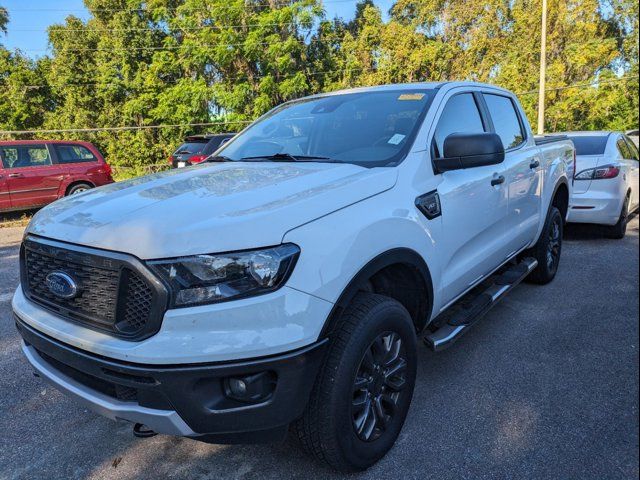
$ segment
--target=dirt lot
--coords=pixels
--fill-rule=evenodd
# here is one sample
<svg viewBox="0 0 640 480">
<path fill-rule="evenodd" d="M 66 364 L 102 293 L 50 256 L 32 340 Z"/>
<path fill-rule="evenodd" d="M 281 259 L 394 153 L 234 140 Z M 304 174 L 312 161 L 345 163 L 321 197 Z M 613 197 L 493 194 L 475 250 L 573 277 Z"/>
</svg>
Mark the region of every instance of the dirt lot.
<svg viewBox="0 0 640 480">
<path fill-rule="evenodd" d="M 530 478 L 638 478 L 638 274 L 639 264 L 638 219 L 631 222 L 629 235 L 622 241 L 604 239 L 584 228 L 569 230 L 558 277 L 550 286 L 521 285 L 453 348 L 438 354 L 420 348 L 418 379 L 412 407 L 396 447 L 376 467 L 354 478 Z M 0 479 L 112 479 L 186 478 L 190 479 L 263 478 L 332 478 L 334 474 L 304 455 L 293 441 L 262 446 L 219 446 L 163 436 L 142 440 L 132 437 L 130 425 L 114 423 L 85 410 L 34 376 L 22 354 L 11 315 L 10 297 L 18 282 L 17 260 L 22 228 L 0 228 L 0 449 Z"/>
</svg>

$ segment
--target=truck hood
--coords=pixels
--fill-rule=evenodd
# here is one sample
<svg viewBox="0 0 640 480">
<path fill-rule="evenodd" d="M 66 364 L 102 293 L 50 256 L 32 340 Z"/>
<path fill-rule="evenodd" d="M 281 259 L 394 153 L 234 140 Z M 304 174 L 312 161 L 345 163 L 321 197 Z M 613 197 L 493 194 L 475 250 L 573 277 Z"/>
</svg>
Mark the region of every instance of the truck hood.
<svg viewBox="0 0 640 480">
<path fill-rule="evenodd" d="M 27 229 L 28 233 L 77 244 L 132 254 L 142 259 L 163 258 L 255 248 L 280 244 L 287 231 L 349 205 L 392 188 L 397 178 L 396 169 L 386 168 L 369 169 L 349 164 L 309 163 L 229 163 L 209 164 L 155 174 L 105 186 L 62 199 L 42 209 L 34 216 Z"/>
</svg>

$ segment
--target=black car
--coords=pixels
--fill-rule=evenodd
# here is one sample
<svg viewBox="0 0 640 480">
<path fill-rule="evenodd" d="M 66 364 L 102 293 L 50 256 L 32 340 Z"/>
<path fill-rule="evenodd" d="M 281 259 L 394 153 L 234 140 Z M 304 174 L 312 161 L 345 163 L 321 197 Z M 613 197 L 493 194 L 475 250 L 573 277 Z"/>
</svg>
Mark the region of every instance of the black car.
<svg viewBox="0 0 640 480">
<path fill-rule="evenodd" d="M 210 155 L 214 152 L 224 143 L 233 137 L 236 133 L 225 133 L 221 134 L 212 134 L 194 135 L 186 137 L 183 144 L 170 156 L 169 161 L 173 168 L 177 168 L 199 163 L 206 159 Z"/>
</svg>

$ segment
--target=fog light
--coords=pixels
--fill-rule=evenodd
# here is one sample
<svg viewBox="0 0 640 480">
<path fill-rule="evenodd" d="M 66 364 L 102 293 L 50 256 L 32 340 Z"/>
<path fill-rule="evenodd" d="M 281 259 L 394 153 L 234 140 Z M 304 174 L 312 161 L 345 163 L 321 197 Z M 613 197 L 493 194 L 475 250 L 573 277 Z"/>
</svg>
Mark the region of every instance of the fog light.
<svg viewBox="0 0 640 480">
<path fill-rule="evenodd" d="M 247 385 L 244 380 L 235 378 L 231 378 L 229 381 L 229 388 L 230 392 L 233 396 L 240 397 L 245 397 L 247 393 Z"/>
<path fill-rule="evenodd" d="M 239 377 L 230 377 L 224 380 L 225 388 L 225 393 L 227 397 L 236 400 L 249 403 L 256 403 L 268 400 L 274 392 L 276 384 L 276 376 L 275 372 L 266 371 L 258 373 Z"/>
</svg>

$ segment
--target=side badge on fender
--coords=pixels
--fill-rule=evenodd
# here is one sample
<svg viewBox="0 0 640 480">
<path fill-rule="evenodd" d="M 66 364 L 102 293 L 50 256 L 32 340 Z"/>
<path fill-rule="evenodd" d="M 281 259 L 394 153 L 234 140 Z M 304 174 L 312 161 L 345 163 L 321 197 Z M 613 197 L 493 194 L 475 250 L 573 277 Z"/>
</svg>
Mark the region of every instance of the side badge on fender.
<svg viewBox="0 0 640 480">
<path fill-rule="evenodd" d="M 416 206 L 427 219 L 431 220 L 441 216 L 441 208 L 440 199 L 438 193 L 434 189 L 434 191 L 427 193 L 416 198 L 415 203 Z"/>
</svg>

